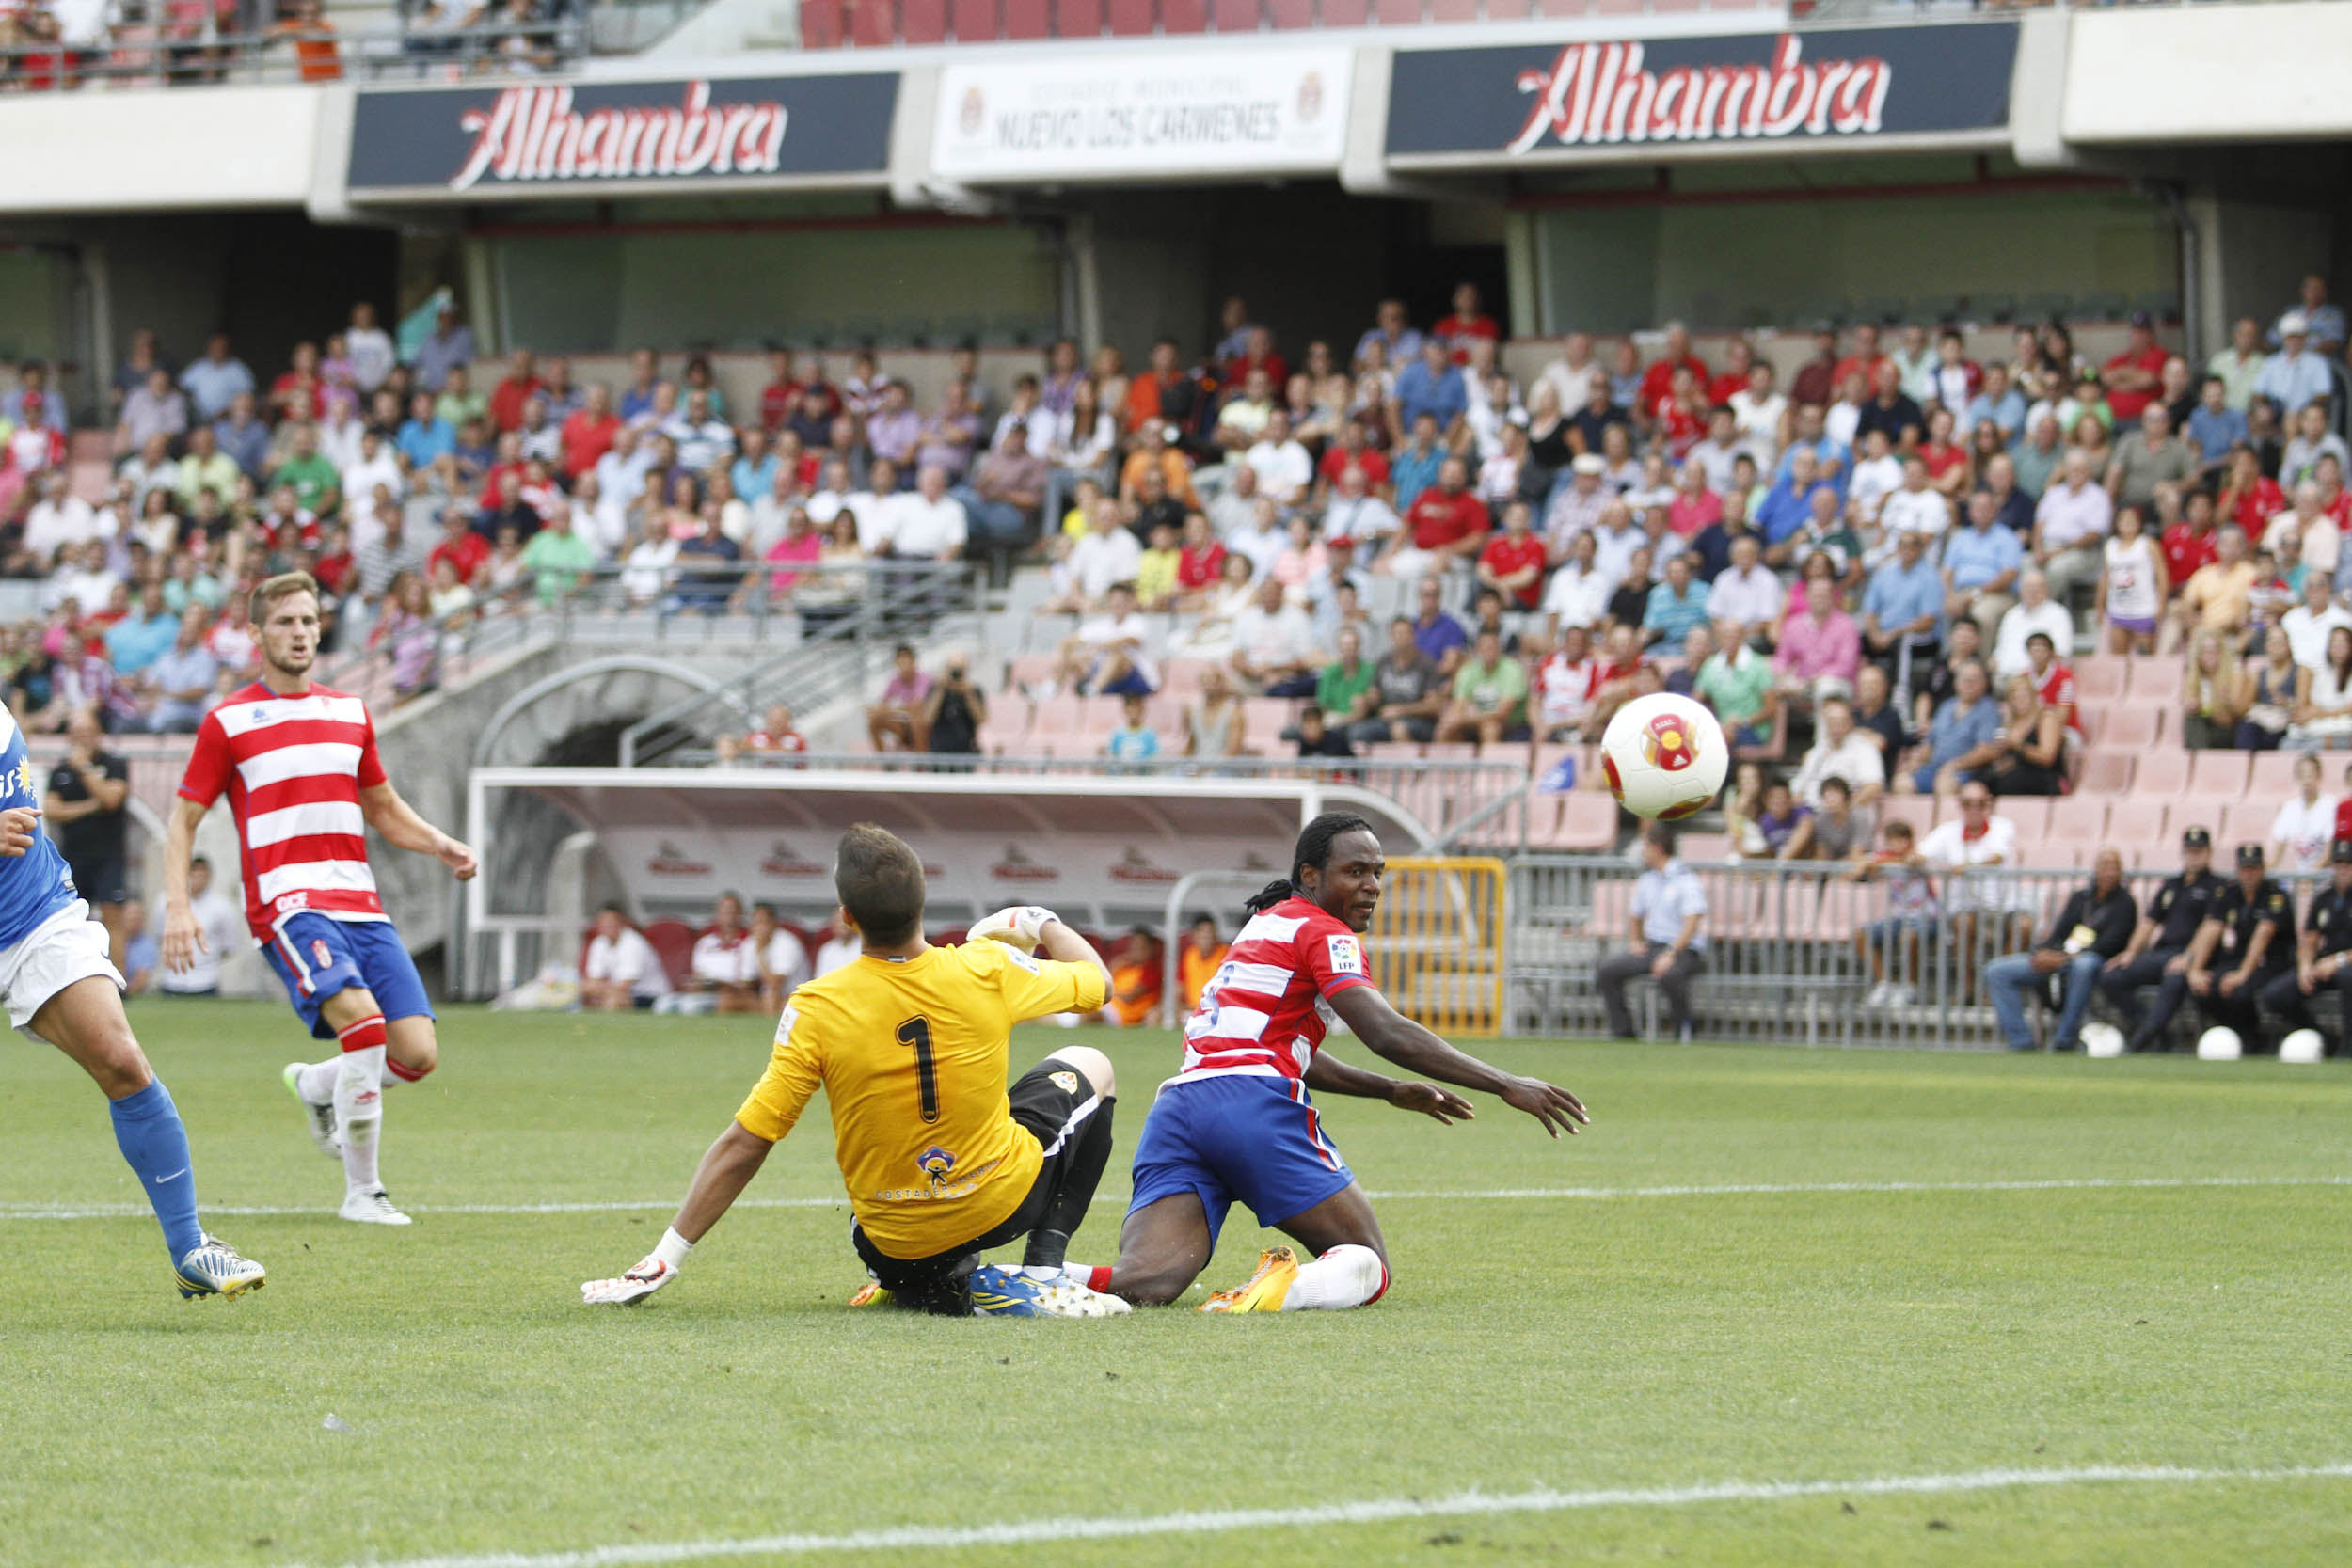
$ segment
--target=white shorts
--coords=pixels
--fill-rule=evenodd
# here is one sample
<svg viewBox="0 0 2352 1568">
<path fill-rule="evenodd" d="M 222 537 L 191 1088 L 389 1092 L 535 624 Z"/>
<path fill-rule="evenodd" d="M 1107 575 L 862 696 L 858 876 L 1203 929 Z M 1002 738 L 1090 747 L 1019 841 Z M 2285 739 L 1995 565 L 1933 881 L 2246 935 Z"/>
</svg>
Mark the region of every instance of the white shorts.
<svg viewBox="0 0 2352 1568">
<path fill-rule="evenodd" d="M 110 944 L 105 927 L 91 920 L 87 904 L 78 899 L 44 921 L 16 944 L 0 950 L 0 998 L 5 998 L 10 1026 L 24 1031 L 43 1006 L 68 987 L 87 977 L 103 976 L 121 990 L 126 983 L 110 959 Z"/>
</svg>

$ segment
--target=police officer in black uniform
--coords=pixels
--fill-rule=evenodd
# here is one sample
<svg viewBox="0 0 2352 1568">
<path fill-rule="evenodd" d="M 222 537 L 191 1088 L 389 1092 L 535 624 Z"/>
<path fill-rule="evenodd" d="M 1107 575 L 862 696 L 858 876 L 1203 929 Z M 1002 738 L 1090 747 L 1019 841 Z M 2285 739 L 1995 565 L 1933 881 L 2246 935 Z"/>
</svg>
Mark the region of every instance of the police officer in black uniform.
<svg viewBox="0 0 2352 1568">
<path fill-rule="evenodd" d="M 2202 925 L 2222 884 L 2211 869 L 2211 837 L 2205 827 L 2190 827 L 2182 833 L 2182 873 L 2166 879 L 2153 896 L 2124 951 L 2108 961 L 2098 987 L 2134 1037 L 2139 1036 L 2141 1018 L 2137 993 L 2144 987 L 2156 986 L 2186 972 L 2188 947 Z M 2167 1006 L 2167 1019 L 2179 1001 L 2176 995 Z M 2161 1024 L 2146 1033 L 2153 1039 Z"/>
<path fill-rule="evenodd" d="M 2257 997 L 2277 977 L 2293 974 L 2296 937 L 2294 902 L 2283 887 L 2265 874 L 2265 853 L 2261 844 L 2240 844 L 2235 854 L 2236 879 L 2219 891 L 2190 948 L 2185 971 L 2164 980 L 2154 1009 L 2133 1035 L 2127 1049 L 2143 1050 L 2163 1032 L 2185 995 L 2194 997 L 2209 1026 L 2233 1028 L 2249 1051 L 2261 1040 Z"/>
<path fill-rule="evenodd" d="M 2333 988 L 2340 1001 L 2340 1027 L 2352 1026 L 2352 839 L 2336 839 L 2330 848 L 2331 883 L 2315 895 L 2305 917 L 2296 971 L 2272 981 L 2260 994 L 2261 1006 L 2285 1022 L 2289 1031 L 2317 1027 L 2309 1001 L 2325 990 Z M 2344 1047 L 2340 1036 L 2329 1039 L 2329 1054 L 2340 1054 Z"/>
</svg>

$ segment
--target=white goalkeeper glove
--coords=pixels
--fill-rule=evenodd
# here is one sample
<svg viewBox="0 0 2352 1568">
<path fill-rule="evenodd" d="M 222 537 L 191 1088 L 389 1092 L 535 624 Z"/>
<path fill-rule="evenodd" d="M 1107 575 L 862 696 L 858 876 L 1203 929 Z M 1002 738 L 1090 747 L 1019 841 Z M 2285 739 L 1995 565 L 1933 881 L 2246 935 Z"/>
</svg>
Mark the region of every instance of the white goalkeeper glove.
<svg viewBox="0 0 2352 1568">
<path fill-rule="evenodd" d="M 968 929 L 967 940 L 993 940 L 1032 954 L 1041 942 L 1044 927 L 1059 918 L 1054 911 L 1041 905 L 1008 907 L 987 916 Z"/>
<path fill-rule="evenodd" d="M 666 1231 L 660 1246 L 619 1278 L 583 1282 L 581 1289 L 584 1305 L 636 1305 L 676 1277 L 685 1256 L 692 1247 L 673 1229 Z"/>
</svg>

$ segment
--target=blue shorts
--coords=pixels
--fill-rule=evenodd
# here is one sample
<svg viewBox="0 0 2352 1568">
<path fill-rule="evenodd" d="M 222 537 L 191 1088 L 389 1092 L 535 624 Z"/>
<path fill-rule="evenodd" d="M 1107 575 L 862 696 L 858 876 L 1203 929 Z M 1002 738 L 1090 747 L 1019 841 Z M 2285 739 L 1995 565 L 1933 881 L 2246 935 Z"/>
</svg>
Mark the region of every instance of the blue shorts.
<svg viewBox="0 0 2352 1568">
<path fill-rule="evenodd" d="M 321 1018 L 322 1004 L 342 990 L 358 987 L 370 990 L 387 1021 L 414 1016 L 434 1017 L 421 976 L 389 921 L 343 921 L 306 911 L 284 919 L 262 950 L 286 988 L 292 1004 L 317 1039 L 334 1039 L 336 1031 Z"/>
<path fill-rule="evenodd" d="M 1356 1179 L 1325 1135 L 1303 1084 L 1270 1076 L 1231 1075 L 1174 1083 L 1162 1088 L 1148 1116 L 1135 1156 L 1130 1214 L 1176 1193 L 1194 1192 L 1201 1198 L 1213 1244 L 1232 1204 L 1237 1199 L 1248 1207 L 1263 1227 L 1274 1227 L 1347 1188 Z"/>
</svg>

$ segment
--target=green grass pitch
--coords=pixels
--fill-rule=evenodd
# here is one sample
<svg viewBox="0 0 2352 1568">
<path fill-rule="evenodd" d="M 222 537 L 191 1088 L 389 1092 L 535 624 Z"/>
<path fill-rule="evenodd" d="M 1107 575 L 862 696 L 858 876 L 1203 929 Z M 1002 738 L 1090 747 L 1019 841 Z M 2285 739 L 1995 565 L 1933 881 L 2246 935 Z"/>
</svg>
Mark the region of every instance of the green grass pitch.
<svg viewBox="0 0 2352 1568">
<path fill-rule="evenodd" d="M 814 1111 L 749 1195 L 827 1203 L 742 1209 L 721 1224 L 677 1284 L 639 1311 L 584 1309 L 576 1286 L 636 1260 L 767 1054 L 764 1022 L 449 1013 L 439 1074 L 389 1099 L 384 1174 L 416 1227 L 389 1232 L 338 1223 L 339 1169 L 310 1148 L 277 1069 L 309 1048 L 277 1006 L 148 1003 L 133 1018 L 190 1125 L 204 1199 L 215 1228 L 271 1267 L 269 1288 L 239 1304 L 179 1302 L 151 1221 L 103 1212 L 139 1201 L 94 1089 L 54 1051 L 19 1038 L 0 1059 L 0 1564 L 328 1565 L 540 1553 L 555 1564 L 645 1562 L 658 1544 L 852 1536 L 725 1560 L 928 1564 L 1628 1562 L 1781 1563 L 2341 1563 L 2352 1559 L 2352 1478 L 2276 1473 L 2352 1460 L 2352 1073 L 2322 1068 L 1513 1041 L 1490 1054 L 1583 1094 L 1597 1125 L 1560 1145 L 1496 1103 L 1452 1130 L 1365 1102 L 1326 1101 L 1329 1129 L 1375 1198 L 1396 1266 L 1391 1297 L 1365 1312 L 1216 1320 L 1179 1308 L 1101 1322 L 936 1322 L 845 1308 L 859 1279 L 822 1117 Z M 1124 1079 L 1112 1195 L 1174 1046 L 1169 1036 L 1029 1028 L 1015 1037 L 1017 1066 L 1072 1039 L 1109 1048 Z M 1303 1524 L 1288 1514 L 1319 1505 L 1623 1488 L 1643 1497 Z M 1866 1481 L 2172 1465 L 2202 1475 L 1886 1492 Z M 1247 1529 L 1086 1538 L 1051 1521 L 1274 1510 Z M 1022 1544 L 862 1536 L 898 1527 L 1037 1526 Z M 1261 1238 L 1238 1212 L 1209 1282 L 1238 1283 Z M 1108 1261 L 1120 1208 L 1100 1204 L 1073 1256 Z M 1796 1497 L 1693 1497 L 1677 1487 L 1837 1482 Z"/>
</svg>

